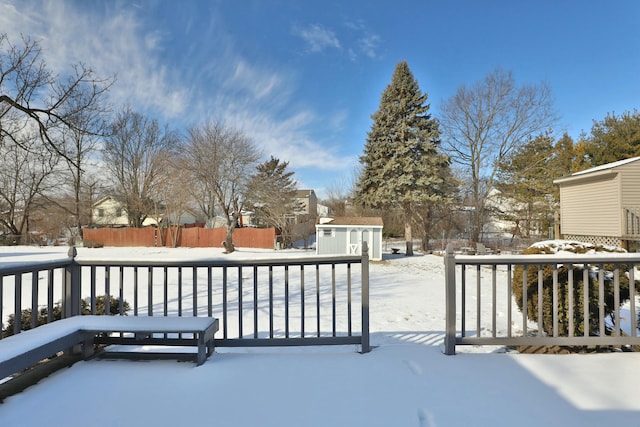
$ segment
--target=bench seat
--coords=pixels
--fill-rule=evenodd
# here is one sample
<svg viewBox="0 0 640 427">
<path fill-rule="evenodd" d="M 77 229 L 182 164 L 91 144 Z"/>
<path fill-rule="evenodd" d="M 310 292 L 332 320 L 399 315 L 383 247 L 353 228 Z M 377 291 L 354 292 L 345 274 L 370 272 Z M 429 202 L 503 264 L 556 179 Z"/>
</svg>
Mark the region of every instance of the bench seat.
<svg viewBox="0 0 640 427">
<path fill-rule="evenodd" d="M 198 348 L 196 359 L 197 365 L 201 365 L 214 351 L 214 336 L 218 329 L 218 318 L 184 317 L 109 316 L 87 315 L 71 317 L 40 326 L 0 340 L 0 379 L 5 378 L 57 353 L 71 348 L 77 345 L 82 345 L 83 356 L 87 358 L 93 354 L 94 344 L 157 345 L 192 345 Z M 162 338 L 155 338 L 153 334 L 163 334 Z M 192 338 L 183 338 L 182 334 L 189 334 Z M 123 336 L 111 336 L 115 333 L 124 334 Z M 179 335 L 174 337 L 166 334 Z"/>
</svg>

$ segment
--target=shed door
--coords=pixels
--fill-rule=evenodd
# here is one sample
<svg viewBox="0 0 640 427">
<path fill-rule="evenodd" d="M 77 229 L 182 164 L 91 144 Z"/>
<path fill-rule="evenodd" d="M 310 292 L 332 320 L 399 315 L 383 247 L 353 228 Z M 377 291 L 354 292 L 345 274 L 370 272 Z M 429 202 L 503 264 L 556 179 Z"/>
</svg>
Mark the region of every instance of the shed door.
<svg viewBox="0 0 640 427">
<path fill-rule="evenodd" d="M 348 254 L 351 255 L 359 255 L 360 253 L 360 243 L 359 234 L 357 229 L 353 229 L 349 231 L 348 248 Z"/>
</svg>

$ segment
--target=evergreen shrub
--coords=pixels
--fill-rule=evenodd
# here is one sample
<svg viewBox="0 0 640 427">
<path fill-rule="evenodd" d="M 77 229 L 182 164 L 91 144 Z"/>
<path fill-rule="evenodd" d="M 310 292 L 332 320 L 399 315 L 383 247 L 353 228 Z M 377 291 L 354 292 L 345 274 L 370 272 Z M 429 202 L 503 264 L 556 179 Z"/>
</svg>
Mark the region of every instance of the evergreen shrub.
<svg viewBox="0 0 640 427">
<path fill-rule="evenodd" d="M 21 311 L 21 330 L 25 331 L 32 328 L 32 309 L 28 308 Z M 2 330 L 2 338 L 7 337 L 14 334 L 15 315 L 11 314 L 8 318 L 6 326 Z M 119 315 L 120 299 L 109 295 L 109 315 Z M 106 295 L 96 297 L 96 314 L 105 314 L 106 302 Z M 38 312 L 37 325 L 39 326 L 48 323 L 48 307 L 43 307 Z M 87 315 L 91 314 L 91 302 L 89 297 L 81 301 L 81 315 Z M 62 304 L 59 302 L 53 306 L 53 321 L 62 319 Z M 128 301 L 123 301 L 123 313 L 125 316 L 130 307 Z"/>
<path fill-rule="evenodd" d="M 548 241 L 535 244 L 524 250 L 521 254 L 553 254 L 560 250 L 580 254 L 598 252 L 625 252 L 623 248 L 568 241 Z M 569 265 L 557 265 L 558 279 L 558 335 L 563 336 L 569 336 Z M 584 335 L 584 264 L 572 264 L 573 276 L 573 314 L 574 336 Z M 599 265 L 587 265 L 588 271 L 588 307 L 589 319 L 588 326 L 590 335 L 598 335 L 601 321 L 599 310 Z M 549 335 L 553 335 L 553 265 L 545 265 L 543 269 L 542 325 L 545 333 Z M 527 313 L 528 319 L 534 322 L 538 322 L 538 265 L 529 265 L 527 269 Z M 614 284 L 613 265 L 606 263 L 603 267 L 604 287 L 604 316 L 609 316 L 614 324 L 617 320 L 612 317 L 615 310 L 614 301 Z M 520 310 L 523 310 L 523 266 L 514 266 L 513 275 L 513 292 Z M 619 283 L 621 304 L 629 299 L 629 288 L 628 265 L 620 265 Z M 609 333 L 609 326 L 604 329 Z"/>
</svg>

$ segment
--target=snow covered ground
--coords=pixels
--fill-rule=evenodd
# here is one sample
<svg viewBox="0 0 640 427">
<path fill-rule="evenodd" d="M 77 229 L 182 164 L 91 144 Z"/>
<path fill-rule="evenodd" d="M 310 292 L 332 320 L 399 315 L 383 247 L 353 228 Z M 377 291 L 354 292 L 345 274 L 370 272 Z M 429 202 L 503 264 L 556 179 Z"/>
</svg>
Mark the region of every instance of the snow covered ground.
<svg viewBox="0 0 640 427">
<path fill-rule="evenodd" d="M 197 425 L 237 426 L 539 426 L 563 426 L 639 425 L 640 403 L 636 378 L 640 368 L 638 353 L 571 355 L 523 355 L 492 348 L 459 348 L 456 357 L 442 354 L 445 319 L 443 258 L 433 255 L 409 257 L 387 256 L 383 262 L 371 264 L 371 341 L 376 348 L 369 354 L 358 354 L 356 346 L 267 349 L 220 349 L 203 365 L 171 361 L 89 360 L 60 371 L 0 405 L 0 426 L 36 425 L 45 422 L 49 425 L 170 426 Z M 213 249 L 104 248 L 78 250 L 81 258 L 144 258 L 187 259 L 225 255 Z M 0 253 L 0 262 L 21 262 L 32 257 L 43 259 L 66 255 L 66 248 L 11 248 L 12 253 Z M 230 256 L 238 258 L 311 256 L 313 252 L 240 250 Z"/>
</svg>

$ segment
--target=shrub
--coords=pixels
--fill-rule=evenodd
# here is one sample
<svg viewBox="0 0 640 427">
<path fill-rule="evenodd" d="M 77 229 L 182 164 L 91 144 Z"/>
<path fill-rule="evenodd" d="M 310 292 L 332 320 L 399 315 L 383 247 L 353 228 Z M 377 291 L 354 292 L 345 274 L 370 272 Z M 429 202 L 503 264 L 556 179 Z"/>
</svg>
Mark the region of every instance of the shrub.
<svg viewBox="0 0 640 427">
<path fill-rule="evenodd" d="M 625 252 L 623 248 L 611 247 L 579 242 L 567 242 L 550 241 L 535 244 L 526 249 L 522 254 L 551 254 L 561 250 L 565 252 L 580 253 L 607 252 Z M 569 265 L 559 265 L 557 269 L 558 275 L 558 333 L 562 336 L 569 336 Z M 599 310 L 599 265 L 588 265 L 588 293 L 589 331 L 590 335 L 598 335 L 601 320 Z M 572 265 L 573 275 L 573 313 L 574 335 L 584 335 L 584 292 L 583 279 L 584 265 Z M 553 334 L 553 266 L 547 265 L 542 268 L 543 276 L 543 316 L 542 323 L 544 331 L 548 334 Z M 538 322 L 538 265 L 529 265 L 527 269 L 527 314 L 530 321 Z M 614 296 L 613 266 L 604 264 L 604 306 L 605 316 L 611 316 L 615 309 Z M 523 266 L 515 266 L 513 273 L 513 289 L 519 309 L 523 311 Z M 628 265 L 620 265 L 619 281 L 620 285 L 620 304 L 629 298 L 629 279 L 627 275 Z M 618 319 L 612 319 L 614 323 Z"/>
<path fill-rule="evenodd" d="M 32 328 L 32 309 L 28 308 L 21 311 L 21 330 L 25 331 Z M 2 330 L 2 338 L 7 337 L 14 334 L 15 314 L 11 314 L 8 318 L 7 325 Z M 108 315 L 119 315 L 119 307 L 120 299 L 109 295 L 110 309 Z M 96 314 L 105 314 L 106 299 L 106 295 L 96 297 Z M 38 311 L 37 326 L 48 323 L 48 308 L 44 307 Z M 91 302 L 89 297 L 81 301 L 81 315 L 87 315 L 91 314 Z M 53 321 L 62 319 L 62 304 L 59 302 L 53 306 Z M 125 316 L 130 307 L 129 302 L 123 301 L 123 313 Z"/>
<path fill-rule="evenodd" d="M 119 298 L 114 297 L 110 295 L 109 298 L 109 311 L 110 312 L 106 313 L 106 295 L 96 297 L 96 314 L 100 314 L 119 315 L 120 313 L 119 308 L 120 302 Z M 87 315 L 91 314 L 91 302 L 90 298 L 86 298 L 81 301 L 81 312 L 83 315 Z M 125 315 L 130 309 L 129 303 L 125 300 L 123 303 L 123 314 Z"/>
</svg>

